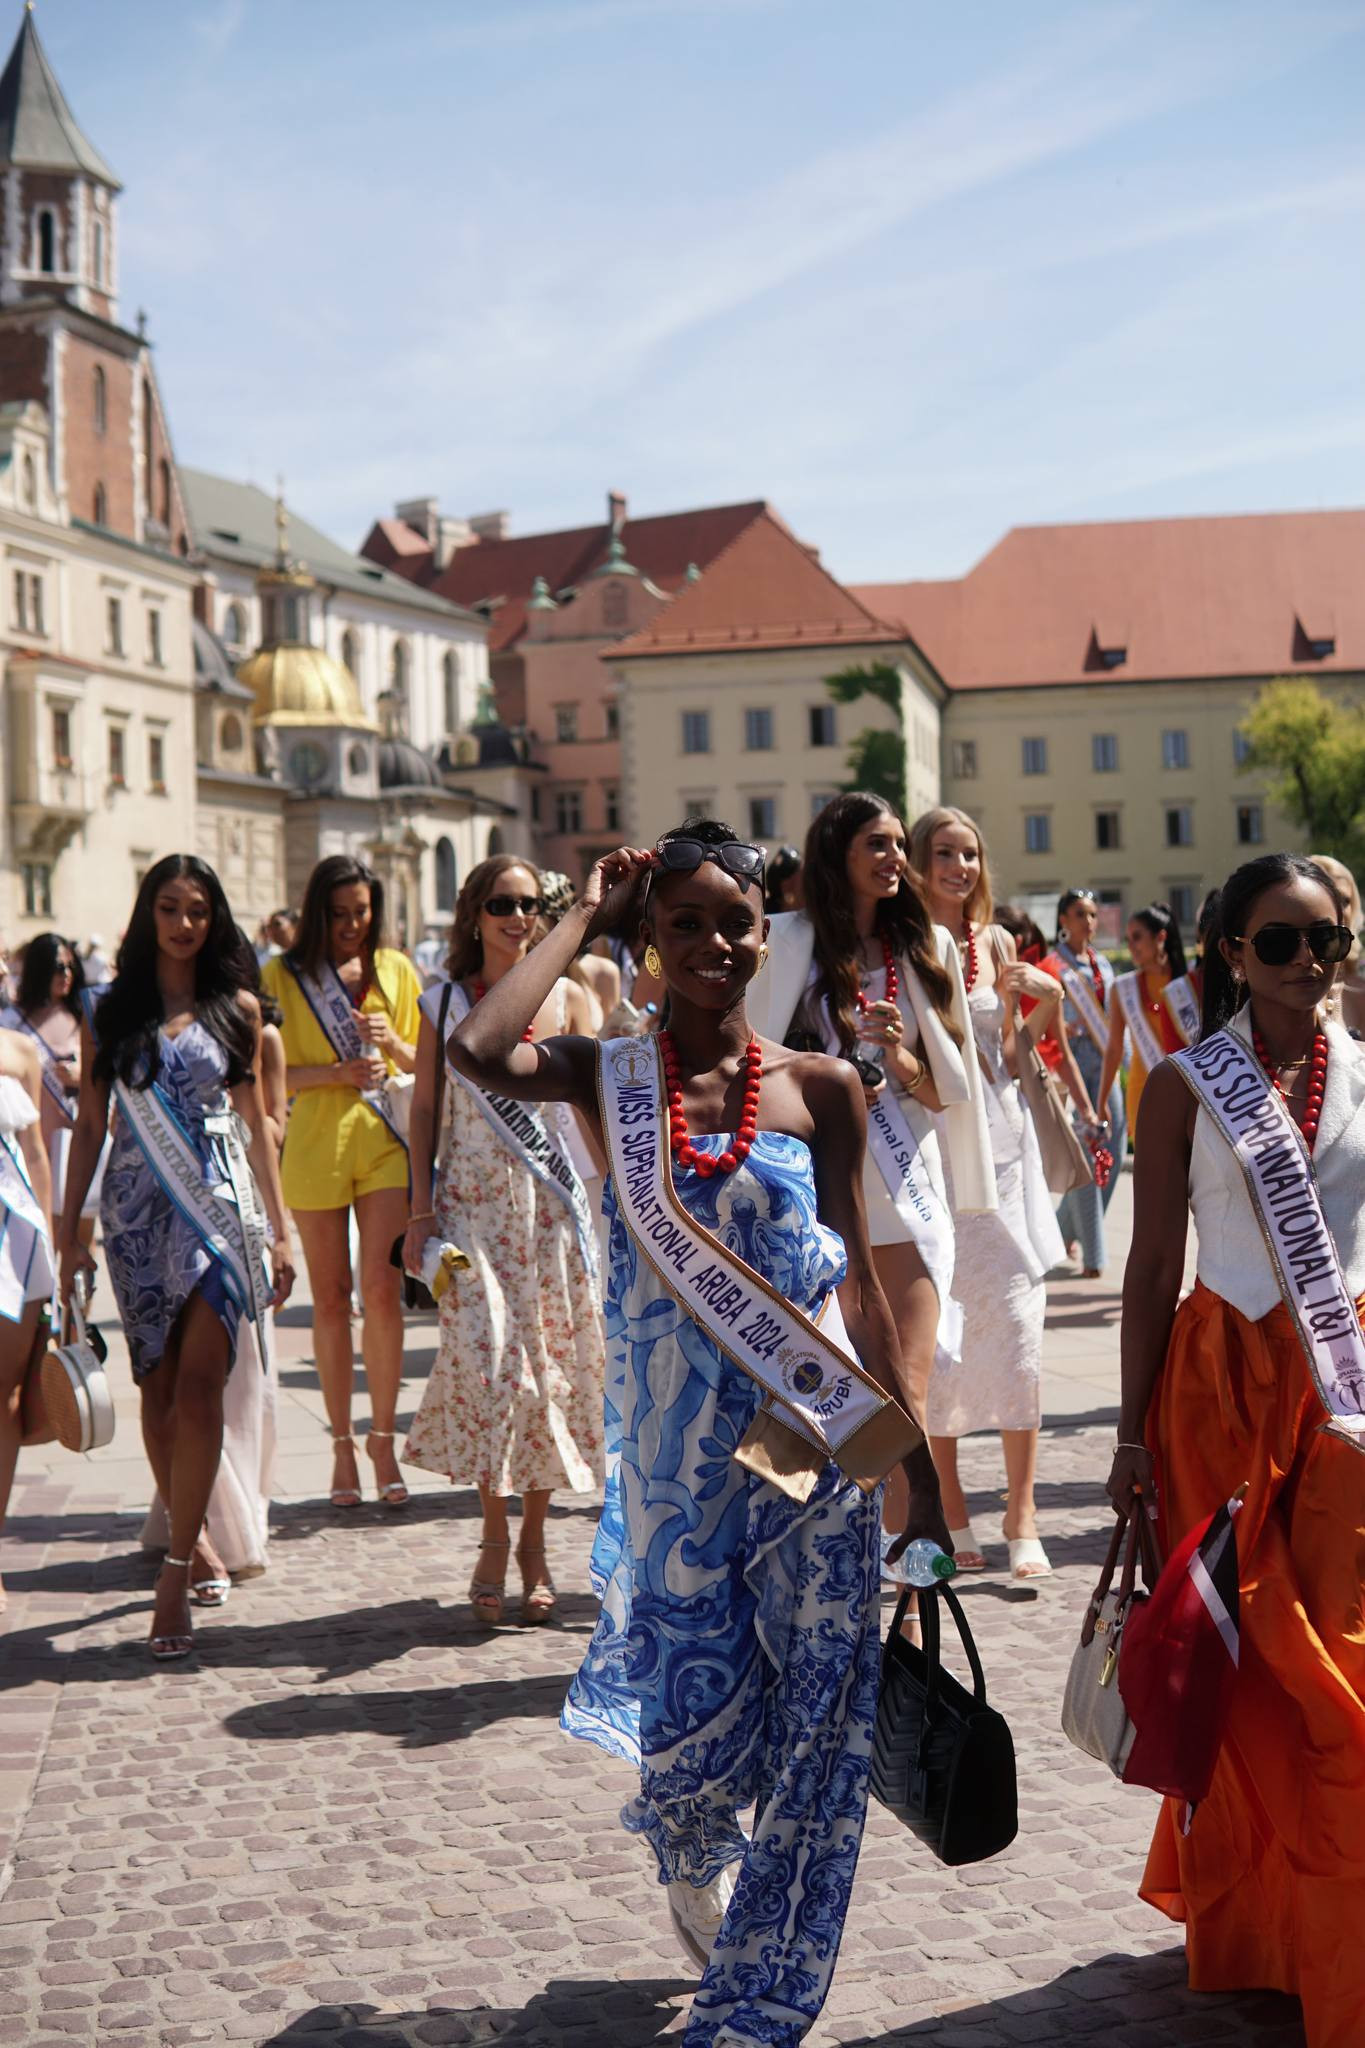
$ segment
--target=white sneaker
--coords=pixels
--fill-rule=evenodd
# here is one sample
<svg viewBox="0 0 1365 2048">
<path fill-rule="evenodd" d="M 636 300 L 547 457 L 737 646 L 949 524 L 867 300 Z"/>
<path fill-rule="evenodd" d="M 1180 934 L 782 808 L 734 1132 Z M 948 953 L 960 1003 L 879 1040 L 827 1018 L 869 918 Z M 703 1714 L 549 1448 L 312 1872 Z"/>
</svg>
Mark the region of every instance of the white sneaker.
<svg viewBox="0 0 1365 2048">
<path fill-rule="evenodd" d="M 704 1973 L 734 1890 L 733 1870 L 728 1866 L 709 1884 L 698 1888 L 683 1880 L 671 1881 L 667 1888 L 670 1914 L 675 1934 L 685 1954 Z"/>
</svg>

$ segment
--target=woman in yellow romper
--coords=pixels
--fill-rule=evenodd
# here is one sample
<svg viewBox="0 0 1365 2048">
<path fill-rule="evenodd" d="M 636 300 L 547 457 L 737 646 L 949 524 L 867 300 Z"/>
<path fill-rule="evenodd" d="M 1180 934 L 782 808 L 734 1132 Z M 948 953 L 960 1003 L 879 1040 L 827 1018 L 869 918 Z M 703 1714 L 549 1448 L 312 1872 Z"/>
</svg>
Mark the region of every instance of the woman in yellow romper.
<svg viewBox="0 0 1365 2048">
<path fill-rule="evenodd" d="M 410 1213 L 407 1147 L 385 1116 L 385 1084 L 394 1073 L 412 1073 L 419 1020 L 420 980 L 406 956 L 383 945 L 383 885 L 362 861 L 338 854 L 319 862 L 308 881 L 295 946 L 266 964 L 261 980 L 281 1010 L 291 1106 L 282 1163 L 283 1192 L 299 1230 L 313 1295 L 316 1362 L 334 1444 L 331 1504 L 358 1507 L 362 1498 L 351 1426 L 354 1363 L 351 1322 L 350 1210 L 354 1208 L 359 1237 L 364 1311 L 362 1353 L 372 1415 L 366 1444 L 382 1502 L 400 1508 L 409 1498 L 397 1465 L 393 1441 L 403 1342 L 400 1275 L 388 1256 Z"/>
</svg>

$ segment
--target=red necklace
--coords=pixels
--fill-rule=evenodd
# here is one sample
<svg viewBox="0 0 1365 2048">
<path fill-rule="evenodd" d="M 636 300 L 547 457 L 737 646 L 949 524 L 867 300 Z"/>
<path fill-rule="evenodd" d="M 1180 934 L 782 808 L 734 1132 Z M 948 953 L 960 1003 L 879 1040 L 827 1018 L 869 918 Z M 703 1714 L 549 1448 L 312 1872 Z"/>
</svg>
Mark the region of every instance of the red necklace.
<svg viewBox="0 0 1365 2048">
<path fill-rule="evenodd" d="M 976 938 L 973 927 L 969 921 L 966 925 L 964 972 L 965 991 L 970 994 L 976 982 L 978 973 L 978 956 Z"/>
<path fill-rule="evenodd" d="M 885 1000 L 893 1004 L 898 1002 L 899 984 L 893 949 L 890 941 L 884 933 L 881 940 L 885 978 Z M 857 1006 L 860 1013 L 866 1011 L 869 1006 L 867 997 L 864 991 L 860 990 L 857 997 Z"/>
<path fill-rule="evenodd" d="M 474 1000 L 476 1004 L 482 1000 L 488 991 L 482 980 L 476 980 L 474 984 Z M 528 1025 L 522 1034 L 522 1042 L 529 1043 L 533 1041 L 533 1023 Z"/>
<path fill-rule="evenodd" d="M 1086 947 L 1086 958 L 1091 974 L 1096 996 L 1102 1008 L 1106 1007 L 1104 983 L 1098 960 L 1093 948 Z"/>
<path fill-rule="evenodd" d="M 1324 1098 L 1329 1049 L 1326 1033 L 1319 1026 L 1314 1033 L 1307 1099 L 1299 1127 L 1310 1154 L 1314 1149 Z M 1282 1068 L 1273 1061 L 1259 1032 L 1253 1024 L 1252 1037 L 1254 1050 L 1275 1091 L 1294 1113 L 1279 1079 Z"/>
<path fill-rule="evenodd" d="M 690 1140 L 682 1099 L 681 1073 L 671 1033 L 665 1028 L 657 1034 L 666 1079 L 670 1128 L 670 1145 L 676 1169 L 694 1169 L 702 1178 L 732 1173 L 748 1155 L 757 1132 L 757 1117 L 762 1077 L 762 1054 L 757 1038 L 751 1038 L 745 1052 L 746 1074 L 743 1107 L 738 1132 L 728 1147 L 717 1156 L 698 1152 Z"/>
</svg>

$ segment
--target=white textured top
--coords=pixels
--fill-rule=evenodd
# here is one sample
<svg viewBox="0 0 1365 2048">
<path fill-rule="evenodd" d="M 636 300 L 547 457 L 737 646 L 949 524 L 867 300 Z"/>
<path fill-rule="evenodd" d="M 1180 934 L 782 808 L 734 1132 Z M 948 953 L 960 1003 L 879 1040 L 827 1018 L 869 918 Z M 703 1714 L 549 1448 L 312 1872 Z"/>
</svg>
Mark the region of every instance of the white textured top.
<svg viewBox="0 0 1365 2048">
<path fill-rule="evenodd" d="M 1251 1321 L 1261 1320 L 1282 1300 L 1274 1268 L 1239 1165 L 1217 1126 L 1201 1106 L 1197 1114 L 1189 1170 L 1189 1197 L 1198 1239 L 1197 1278 Z M 1326 1025 L 1330 1048 L 1324 1101 L 1313 1158 L 1320 1198 L 1350 1292 L 1358 1298 L 1365 1288 L 1365 1048 L 1337 1024 Z M 1250 1044 L 1248 1011 L 1244 1009 L 1229 1028 Z"/>
<path fill-rule="evenodd" d="M 7 1136 L 13 1136 L 38 1122 L 40 1113 L 22 1082 L 16 1077 L 0 1074 L 0 1131 Z"/>
</svg>

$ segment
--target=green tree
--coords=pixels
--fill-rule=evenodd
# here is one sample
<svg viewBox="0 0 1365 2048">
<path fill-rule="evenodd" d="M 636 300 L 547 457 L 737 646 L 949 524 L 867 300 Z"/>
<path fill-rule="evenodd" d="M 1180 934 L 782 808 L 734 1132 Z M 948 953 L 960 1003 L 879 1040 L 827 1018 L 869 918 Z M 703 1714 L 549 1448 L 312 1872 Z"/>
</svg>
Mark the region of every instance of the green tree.
<svg viewBox="0 0 1365 2048">
<path fill-rule="evenodd" d="M 1357 872 L 1365 862 L 1365 710 L 1357 703 L 1330 700 L 1312 679 L 1281 677 L 1261 690 L 1240 728 L 1249 744 L 1243 767 L 1268 773 L 1271 800 L 1302 829 L 1310 849 L 1335 855 Z"/>
<path fill-rule="evenodd" d="M 849 704 L 866 695 L 878 698 L 892 709 L 897 720 L 894 729 L 864 727 L 850 744 L 846 765 L 850 779 L 842 785 L 845 790 L 864 790 L 882 797 L 903 815 L 907 805 L 902 714 L 902 680 L 899 671 L 889 663 L 879 662 L 868 665 L 850 667 L 824 679 L 834 702 Z"/>
</svg>

